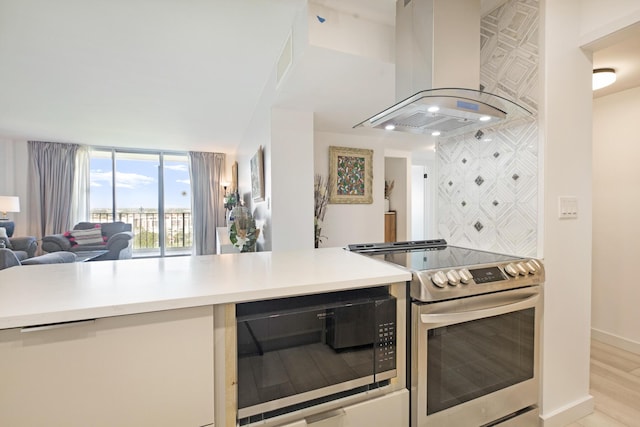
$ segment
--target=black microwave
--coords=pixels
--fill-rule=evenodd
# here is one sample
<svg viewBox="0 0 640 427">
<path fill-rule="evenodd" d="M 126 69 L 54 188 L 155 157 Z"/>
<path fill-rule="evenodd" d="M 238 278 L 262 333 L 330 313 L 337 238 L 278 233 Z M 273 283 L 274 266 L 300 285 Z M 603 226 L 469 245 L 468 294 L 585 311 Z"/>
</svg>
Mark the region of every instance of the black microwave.
<svg viewBox="0 0 640 427">
<path fill-rule="evenodd" d="M 387 286 L 239 304 L 236 306 L 238 391 L 238 418 L 240 426 L 328 401 L 359 393 L 388 384 L 390 379 L 396 376 L 396 298 L 390 294 Z"/>
</svg>

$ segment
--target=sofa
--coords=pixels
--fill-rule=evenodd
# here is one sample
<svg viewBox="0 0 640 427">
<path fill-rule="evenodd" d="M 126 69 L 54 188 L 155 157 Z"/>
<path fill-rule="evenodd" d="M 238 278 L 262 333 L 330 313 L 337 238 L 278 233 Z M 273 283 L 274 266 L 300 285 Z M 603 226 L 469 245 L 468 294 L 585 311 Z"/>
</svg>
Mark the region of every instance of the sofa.
<svg viewBox="0 0 640 427">
<path fill-rule="evenodd" d="M 42 242 L 42 250 L 49 253 L 60 252 L 58 251 L 79 252 L 101 250 L 109 251 L 93 260 L 113 260 L 130 259 L 132 256 L 133 240 L 132 225 L 122 222 L 95 223 L 91 222 L 80 222 L 74 226 L 72 230 L 62 234 L 56 234 L 43 237 Z M 93 233 L 96 233 L 102 237 L 97 238 Z M 99 234 L 96 229 L 100 230 Z"/>
<path fill-rule="evenodd" d="M 76 261 L 76 255 L 71 252 L 64 252 L 52 253 L 28 258 L 23 260 L 19 260 L 14 251 L 6 248 L 0 248 L 0 270 L 12 267 L 24 265 L 52 264 L 57 263 L 70 263 Z"/>
<path fill-rule="evenodd" d="M 34 257 L 37 249 L 37 242 L 36 238 L 31 236 L 23 237 L 8 237 L 4 236 L 0 236 L 0 248 L 5 248 L 11 250 L 19 261 Z"/>
</svg>

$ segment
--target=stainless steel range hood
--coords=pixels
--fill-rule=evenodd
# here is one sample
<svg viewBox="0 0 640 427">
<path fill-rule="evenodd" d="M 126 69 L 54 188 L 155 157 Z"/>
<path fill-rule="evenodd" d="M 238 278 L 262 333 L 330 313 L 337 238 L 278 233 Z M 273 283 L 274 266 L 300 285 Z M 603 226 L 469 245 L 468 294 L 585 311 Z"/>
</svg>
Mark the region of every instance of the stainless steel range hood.
<svg viewBox="0 0 640 427">
<path fill-rule="evenodd" d="M 504 97 L 480 90 L 480 0 L 397 0 L 396 13 L 396 98 L 399 102 L 355 126 L 443 136 L 452 136 L 473 132 L 500 123 L 532 115 L 527 109 Z"/>
</svg>

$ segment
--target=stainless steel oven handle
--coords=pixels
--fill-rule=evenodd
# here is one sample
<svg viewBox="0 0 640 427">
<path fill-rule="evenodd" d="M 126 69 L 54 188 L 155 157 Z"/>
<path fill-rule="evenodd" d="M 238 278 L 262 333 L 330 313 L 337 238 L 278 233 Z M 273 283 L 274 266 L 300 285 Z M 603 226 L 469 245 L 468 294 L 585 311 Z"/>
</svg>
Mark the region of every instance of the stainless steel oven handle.
<svg viewBox="0 0 640 427">
<path fill-rule="evenodd" d="M 498 306 L 485 309 L 447 313 L 420 314 L 421 323 L 428 325 L 446 323 L 460 323 L 503 314 L 532 307 L 538 302 L 540 295 L 536 294 L 525 299 L 515 302 Z"/>
</svg>

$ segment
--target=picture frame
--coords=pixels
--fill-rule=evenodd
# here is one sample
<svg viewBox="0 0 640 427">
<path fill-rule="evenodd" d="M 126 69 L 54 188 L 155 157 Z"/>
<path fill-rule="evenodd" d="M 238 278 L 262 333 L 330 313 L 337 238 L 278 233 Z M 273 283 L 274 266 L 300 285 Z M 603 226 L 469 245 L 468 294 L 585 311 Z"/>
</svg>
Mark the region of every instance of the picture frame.
<svg viewBox="0 0 640 427">
<path fill-rule="evenodd" d="M 373 155 L 373 150 L 369 149 L 329 146 L 329 179 L 333 184 L 330 191 L 329 203 L 336 204 L 369 204 L 373 203 L 372 191 L 373 171 L 372 163 Z"/>
<path fill-rule="evenodd" d="M 261 145 L 256 153 L 250 160 L 251 184 L 252 199 L 255 202 L 265 201 L 264 169 L 263 149 Z"/>
</svg>

